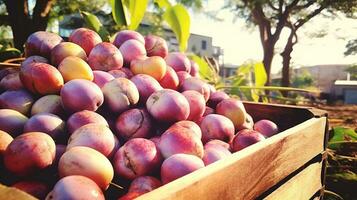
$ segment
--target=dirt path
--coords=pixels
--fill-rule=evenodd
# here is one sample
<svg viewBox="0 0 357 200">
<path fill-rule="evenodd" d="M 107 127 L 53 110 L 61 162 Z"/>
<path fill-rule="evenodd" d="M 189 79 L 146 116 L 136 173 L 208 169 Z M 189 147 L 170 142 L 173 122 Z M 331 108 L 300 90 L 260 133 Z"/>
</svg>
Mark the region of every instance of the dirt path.
<svg viewBox="0 0 357 200">
<path fill-rule="evenodd" d="M 317 108 L 322 109 L 328 111 L 330 127 L 340 126 L 349 127 L 355 129 L 357 129 L 357 105 L 338 105 L 334 106 L 324 105 L 318 105 Z"/>
</svg>

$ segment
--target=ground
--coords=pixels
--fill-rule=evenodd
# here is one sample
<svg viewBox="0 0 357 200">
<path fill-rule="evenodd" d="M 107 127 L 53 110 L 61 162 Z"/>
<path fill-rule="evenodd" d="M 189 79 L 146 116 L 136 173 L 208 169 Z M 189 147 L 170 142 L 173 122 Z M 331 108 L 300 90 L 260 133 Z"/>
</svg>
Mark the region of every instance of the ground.
<svg viewBox="0 0 357 200">
<path fill-rule="evenodd" d="M 355 129 L 357 129 L 357 105 L 333 105 L 335 106 L 327 105 L 318 105 L 317 108 L 322 109 L 328 111 L 329 121 L 329 126 L 332 127 L 340 126 L 347 127 Z"/>
</svg>

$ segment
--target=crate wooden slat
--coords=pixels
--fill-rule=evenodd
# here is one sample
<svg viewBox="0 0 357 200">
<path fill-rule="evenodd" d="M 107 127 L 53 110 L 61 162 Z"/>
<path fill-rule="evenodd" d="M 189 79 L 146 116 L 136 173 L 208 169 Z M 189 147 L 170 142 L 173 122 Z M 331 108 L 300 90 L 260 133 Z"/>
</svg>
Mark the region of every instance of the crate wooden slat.
<svg viewBox="0 0 357 200">
<path fill-rule="evenodd" d="M 323 168 L 322 162 L 318 162 L 312 164 L 308 166 L 302 171 L 288 181 L 273 192 L 264 199 L 269 200 L 291 199 L 298 200 L 305 200 L 309 199 L 317 192 L 322 188 L 321 177 L 322 166 Z"/>
<path fill-rule="evenodd" d="M 212 164 L 202 169 L 201 169 L 139 197 L 140 200 L 159 199 L 252 199 L 256 198 L 271 187 L 306 163 L 324 150 L 326 121 L 326 117 L 311 118 L 264 141 L 251 146 L 242 151 L 236 153 L 228 158 Z"/>
</svg>

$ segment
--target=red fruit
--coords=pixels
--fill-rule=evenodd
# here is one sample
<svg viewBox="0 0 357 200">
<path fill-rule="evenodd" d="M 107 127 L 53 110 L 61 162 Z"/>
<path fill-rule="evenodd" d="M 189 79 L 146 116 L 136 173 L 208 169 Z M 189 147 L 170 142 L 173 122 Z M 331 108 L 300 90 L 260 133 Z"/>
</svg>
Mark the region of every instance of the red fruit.
<svg viewBox="0 0 357 200">
<path fill-rule="evenodd" d="M 127 110 L 133 105 L 137 104 L 139 100 L 139 92 L 137 88 L 133 82 L 125 78 L 117 78 L 110 81 L 103 86 L 102 90 L 105 97 L 105 100 L 106 104 L 112 112 L 119 113 L 120 113 Z"/>
<path fill-rule="evenodd" d="M 179 84 L 179 80 L 177 75 L 175 71 L 169 66 L 165 66 L 167 67 L 166 72 L 164 76 L 159 82 L 162 87 L 168 89 L 177 90 Z"/>
<path fill-rule="evenodd" d="M 119 49 L 123 56 L 125 66 L 130 66 L 130 63 L 134 60 L 140 59 L 144 59 L 146 56 L 146 52 L 144 44 L 138 41 L 138 40 L 131 39 L 126 41 L 120 46 L 120 48 Z"/>
<path fill-rule="evenodd" d="M 104 117 L 103 117 L 99 114 L 95 112 L 86 110 L 85 110 L 74 113 L 70 116 L 67 121 L 67 129 L 70 134 L 71 134 L 76 130 L 81 127 L 87 124 L 94 123 L 98 124 L 102 124 L 106 126 L 109 126 L 107 122 Z"/>
<path fill-rule="evenodd" d="M 58 144 L 56 144 L 56 152 L 54 161 L 53 166 L 55 166 L 57 169 L 58 167 L 59 160 L 64 153 L 65 153 L 66 149 L 66 145 Z"/>
<path fill-rule="evenodd" d="M 25 88 L 29 90 L 34 93 L 37 93 L 42 95 L 49 94 L 55 94 L 59 92 L 62 87 L 64 83 L 63 77 L 62 76 L 60 72 L 54 67 L 48 64 L 44 63 L 35 63 L 27 65 L 22 65 L 21 69 L 20 76 L 21 81 Z"/>
<path fill-rule="evenodd" d="M 142 43 L 143 44 L 145 44 L 145 41 L 143 36 L 139 33 L 135 31 L 129 30 L 124 30 L 117 33 L 113 42 L 114 45 L 118 48 L 120 48 L 123 43 L 128 40 L 133 39 L 138 41 Z"/>
<path fill-rule="evenodd" d="M 73 132 L 68 141 L 67 148 L 68 149 L 78 146 L 83 146 L 92 148 L 103 154 L 105 157 L 111 158 L 114 153 L 118 150 L 119 144 L 118 140 L 111 131 L 107 125 L 91 123 L 83 126 Z"/>
<path fill-rule="evenodd" d="M 109 73 L 115 78 L 125 78 L 129 79 L 133 77 L 134 75 L 130 69 L 128 68 L 122 68 L 118 70 L 112 70 L 107 73 Z"/>
<path fill-rule="evenodd" d="M 119 136 L 127 140 L 134 138 L 149 138 L 151 135 L 152 121 L 150 116 L 147 111 L 143 109 L 139 109 L 135 108 L 136 109 L 131 109 L 119 115 L 119 116 L 116 121 L 116 128 L 118 136 Z"/>
<path fill-rule="evenodd" d="M 190 113 L 187 119 L 190 120 L 195 121 L 202 117 L 205 111 L 206 107 L 206 103 L 204 98 L 203 95 L 196 91 L 192 90 L 188 90 L 183 92 L 182 93 L 188 101 L 190 109 Z"/>
<path fill-rule="evenodd" d="M 167 56 L 168 52 L 168 47 L 166 42 L 163 38 L 153 35 L 147 35 L 149 36 L 145 36 L 145 47 L 148 56 L 159 56 L 163 58 L 164 58 Z"/>
<path fill-rule="evenodd" d="M 275 123 L 269 120 L 260 120 L 254 124 L 254 130 L 258 131 L 259 132 L 266 137 L 270 137 L 278 133 L 279 132 L 278 127 Z"/>
<path fill-rule="evenodd" d="M 227 143 L 220 140 L 214 139 L 216 140 L 211 140 L 204 145 L 205 150 L 207 148 L 213 147 L 216 148 L 217 146 L 222 147 L 228 150 L 230 150 L 230 145 Z"/>
<path fill-rule="evenodd" d="M 139 102 L 140 101 L 144 106 L 147 100 L 151 94 L 162 89 L 163 89 L 157 80 L 150 76 L 145 74 L 137 74 L 130 79 L 136 86 L 139 92 L 140 96 Z"/>
<path fill-rule="evenodd" d="M 165 58 L 165 62 L 166 60 L 167 65 L 171 66 L 176 72 L 182 71 L 186 71 L 186 72 L 190 73 L 191 68 L 191 64 L 189 59 L 187 58 L 185 54 L 178 52 L 171 52 L 173 53 L 169 53 Z"/>
<path fill-rule="evenodd" d="M 154 177 L 150 176 L 142 176 L 137 178 L 132 181 L 128 190 L 129 193 L 132 192 L 146 193 L 151 191 L 161 186 L 162 185 L 161 181 Z"/>
<path fill-rule="evenodd" d="M 243 129 L 236 134 L 231 143 L 231 148 L 233 152 L 236 152 L 241 150 L 249 146 L 265 139 L 265 137 L 260 133 L 256 131 L 247 129 Z"/>
<path fill-rule="evenodd" d="M 62 119 L 57 116 L 53 114 L 47 113 L 41 113 L 31 117 L 26 123 L 24 127 L 24 132 L 41 132 L 45 133 L 49 135 L 57 142 L 62 141 L 60 142 L 64 142 L 68 137 L 67 133 L 65 131 L 65 124 L 62 120 Z"/>
<path fill-rule="evenodd" d="M 177 122 L 170 127 L 170 128 L 174 128 L 175 126 L 175 128 L 184 129 L 188 129 L 194 132 L 197 137 L 201 139 L 202 137 L 202 133 L 200 127 L 194 122 L 186 120 L 181 121 Z"/>
<path fill-rule="evenodd" d="M 75 30 L 74 30 L 69 37 L 69 41 L 77 44 L 83 48 L 87 55 L 89 55 L 91 51 L 97 44 L 102 42 L 102 40 L 100 36 L 94 31 L 86 28 L 79 28 Z"/>
<path fill-rule="evenodd" d="M 151 174 L 160 166 L 162 158 L 154 143 L 148 139 L 140 138 L 135 138 L 126 142 L 116 153 L 113 160 L 113 164 L 115 171 L 118 175 L 131 180 L 141 176 Z"/>
<path fill-rule="evenodd" d="M 184 71 L 178 71 L 180 72 L 176 72 L 176 73 L 178 77 L 179 83 L 179 87 L 181 86 L 184 81 L 188 78 L 192 77 L 188 72 Z"/>
<path fill-rule="evenodd" d="M 21 135 L 15 138 L 8 146 L 4 154 L 4 163 L 7 169 L 13 173 L 20 176 L 24 176 L 29 175 L 34 172 L 44 169 L 48 167 L 53 163 L 55 156 L 55 143 L 52 138 L 48 135 L 44 133 L 38 132 L 30 132 Z"/>
<path fill-rule="evenodd" d="M 62 42 L 63 40 L 60 36 L 54 33 L 47 32 L 43 31 L 39 31 L 30 35 L 27 40 L 25 44 L 25 53 L 26 57 L 28 57 L 34 55 L 40 55 L 47 58 L 50 58 L 50 54 L 52 49 L 58 44 Z"/>
<path fill-rule="evenodd" d="M 73 56 L 78 57 L 85 61 L 87 61 L 87 55 L 85 51 L 78 45 L 74 43 L 70 42 L 63 42 L 61 43 L 60 43 L 53 48 L 51 52 L 51 63 L 52 65 L 57 66 L 61 63 L 63 59 L 69 56 Z"/>
<path fill-rule="evenodd" d="M 94 77 L 93 82 L 98 85 L 97 86 L 101 88 L 108 82 L 114 79 L 114 76 L 107 72 L 96 70 L 94 71 L 93 72 Z"/>
<path fill-rule="evenodd" d="M 214 114 L 210 114 L 203 118 L 203 119 L 200 125 L 202 132 L 202 139 L 203 143 L 207 143 L 209 141 L 214 139 L 218 139 L 226 142 L 230 142 L 232 139 L 234 135 L 234 126 L 232 122 L 227 118 L 221 115 Z"/>
<path fill-rule="evenodd" d="M 0 108 L 5 109 L 10 109 L 15 110 L 25 115 L 29 113 L 34 100 L 33 96 L 28 92 L 25 90 L 13 90 L 15 91 L 8 90 L 0 95 Z"/>
<path fill-rule="evenodd" d="M 48 200 L 69 200 L 67 199 L 76 200 L 106 200 L 102 191 L 94 181 L 86 177 L 77 175 L 71 175 L 73 176 L 68 176 L 61 179 L 57 182 L 53 189 L 48 195 L 46 198 Z"/>
<path fill-rule="evenodd" d="M 245 122 L 246 118 L 246 111 L 242 102 L 239 100 L 231 98 L 227 99 L 222 100 L 219 104 L 218 103 L 216 109 L 216 113 L 224 116 L 230 119 L 233 123 L 236 130 Z"/>
<path fill-rule="evenodd" d="M 88 57 L 88 62 L 90 66 L 93 70 L 98 70 L 107 71 L 114 70 L 122 68 L 123 64 L 123 57 L 121 53 L 115 46 L 110 43 L 106 42 L 103 42 L 98 44 L 93 48 Z"/>
<path fill-rule="evenodd" d="M 9 144 L 13 141 L 13 137 L 7 133 L 3 131 L 0 130 L 0 160 L 2 160 L 3 155 Z"/>
<path fill-rule="evenodd" d="M 0 109 L 0 130 L 4 131 L 8 133 L 13 136 L 16 136 L 22 133 L 23 133 L 23 128 L 28 119 L 26 116 L 17 111 L 9 109 Z"/>
<path fill-rule="evenodd" d="M 20 181 L 11 186 L 23 191 L 39 199 L 45 199 L 46 195 L 50 192 L 50 187 L 46 184 L 41 182 L 35 181 Z"/>
<path fill-rule="evenodd" d="M 168 183 L 188 174 L 197 170 L 204 167 L 204 164 L 202 160 L 196 156 L 185 154 L 175 154 L 168 158 L 164 161 L 161 167 L 161 179 L 163 183 L 164 184 Z"/>
<path fill-rule="evenodd" d="M 195 61 L 191 60 L 190 59 L 191 68 L 190 75 L 194 77 L 198 77 L 199 79 L 199 66 Z"/>
<path fill-rule="evenodd" d="M 237 128 L 238 132 L 239 131 L 243 129 L 253 129 L 254 123 L 253 119 L 247 112 L 246 114 L 245 121 L 242 125 Z"/>
<path fill-rule="evenodd" d="M 58 95 L 47 95 L 40 98 L 36 101 L 34 103 L 31 109 L 31 114 L 32 116 L 36 114 L 43 113 L 51 113 L 60 116 L 64 114 L 64 110 L 62 106 L 62 104 L 61 97 Z"/>
<path fill-rule="evenodd" d="M 100 88 L 94 83 L 90 81 L 82 79 L 75 79 L 66 83 L 63 87 L 60 94 L 63 106 L 67 110 L 74 112 L 83 110 L 96 111 L 98 107 L 102 105 L 104 101 L 104 97 L 102 92 Z"/>
<path fill-rule="evenodd" d="M 189 116 L 189 104 L 185 97 L 180 93 L 176 91 L 169 89 L 164 89 L 151 94 L 146 103 L 147 109 L 152 116 L 156 119 L 161 121 L 170 122 L 174 122 L 184 120 Z"/>
<path fill-rule="evenodd" d="M 67 150 L 62 156 L 59 161 L 58 170 L 60 177 L 64 177 L 74 175 L 80 175 L 85 176 L 93 180 L 101 189 L 106 190 L 109 186 L 109 185 L 112 180 L 114 175 L 114 171 L 112 166 L 110 162 L 104 155 L 97 151 L 91 148 L 82 146 L 76 146 L 78 147 L 73 147 Z"/>
<path fill-rule="evenodd" d="M 181 85 L 180 86 L 181 90 L 183 91 L 192 90 L 196 91 L 200 93 L 204 96 L 205 101 L 207 101 L 209 98 L 210 94 L 210 90 L 209 85 L 202 80 L 198 78 L 192 77 L 185 79 Z"/>
<path fill-rule="evenodd" d="M 228 149 L 227 149 L 221 146 L 210 146 L 206 148 L 206 146 L 205 144 L 204 155 L 202 159 L 205 165 L 206 166 L 217 161 L 227 157 L 232 154 L 231 153 Z"/>
<path fill-rule="evenodd" d="M 204 117 L 210 114 L 214 114 L 215 112 L 216 111 L 212 108 L 207 106 L 206 105 L 205 110 L 203 114 L 203 118 Z"/>
<path fill-rule="evenodd" d="M 224 93 L 226 92 L 220 91 L 215 91 L 217 92 L 210 93 L 210 96 L 208 100 L 207 105 L 212 108 L 216 108 L 217 104 L 221 102 L 222 100 L 227 99 L 229 98 L 228 94 Z"/>
<path fill-rule="evenodd" d="M 7 75 L 3 78 L 1 79 L 0 84 L 0 89 L 7 90 L 19 90 L 23 88 L 25 88 L 24 87 L 20 79 L 20 74 L 19 72 L 15 72 Z"/>
<path fill-rule="evenodd" d="M 193 130 L 185 128 L 182 128 L 176 125 L 177 126 L 174 125 L 167 130 L 163 133 L 160 139 L 159 146 L 160 151 L 164 158 L 167 158 L 171 156 L 171 155 L 183 153 L 186 154 L 194 155 L 200 158 L 204 157 L 203 156 L 203 145 L 200 138 L 196 136 L 198 135 Z"/>
</svg>

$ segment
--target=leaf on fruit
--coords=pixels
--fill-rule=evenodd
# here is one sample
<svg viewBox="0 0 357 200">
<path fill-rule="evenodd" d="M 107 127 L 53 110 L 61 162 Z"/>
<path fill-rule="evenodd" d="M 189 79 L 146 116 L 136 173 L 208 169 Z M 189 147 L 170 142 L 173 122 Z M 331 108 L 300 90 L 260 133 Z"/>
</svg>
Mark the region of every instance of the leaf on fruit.
<svg viewBox="0 0 357 200">
<path fill-rule="evenodd" d="M 136 30 L 140 24 L 143 18 L 148 4 L 148 0 L 137 0 L 133 1 L 129 1 L 129 9 L 130 19 L 130 23 L 128 27 L 131 30 Z"/>
<path fill-rule="evenodd" d="M 127 10 L 122 1 L 123 0 L 108 0 L 109 3 L 112 9 L 112 15 L 114 20 L 117 25 L 122 26 L 127 26 L 128 24 L 127 14 Z"/>
<path fill-rule="evenodd" d="M 180 4 L 176 5 L 168 8 L 165 12 L 163 16 L 165 21 L 167 22 L 175 34 L 179 42 L 180 51 L 183 52 L 186 50 L 188 41 L 190 34 L 190 17 L 188 12 L 184 6 Z"/>
<path fill-rule="evenodd" d="M 102 24 L 98 18 L 94 15 L 90 13 L 84 11 L 80 11 L 80 13 L 83 18 L 85 23 L 88 28 L 93 30 L 99 34 L 103 41 L 109 41 L 110 37 L 109 33 Z"/>
<path fill-rule="evenodd" d="M 170 2 L 168 1 L 170 0 L 154 0 L 154 4 L 155 3 L 160 7 L 158 8 L 165 9 L 166 9 L 172 6 Z"/>
</svg>

